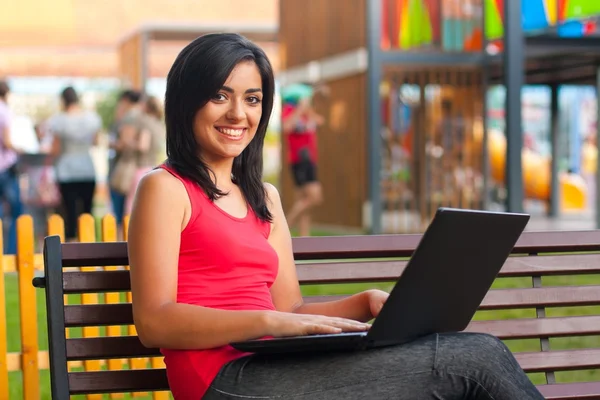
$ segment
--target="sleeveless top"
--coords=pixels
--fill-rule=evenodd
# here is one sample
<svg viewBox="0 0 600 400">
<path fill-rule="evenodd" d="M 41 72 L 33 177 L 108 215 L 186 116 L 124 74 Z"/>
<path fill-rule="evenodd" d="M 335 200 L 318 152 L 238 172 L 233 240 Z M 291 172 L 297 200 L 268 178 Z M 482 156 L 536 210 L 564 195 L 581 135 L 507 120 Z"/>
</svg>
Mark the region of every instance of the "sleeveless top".
<svg viewBox="0 0 600 400">
<path fill-rule="evenodd" d="M 181 233 L 178 269 L 177 302 L 228 310 L 275 310 L 270 291 L 278 272 L 278 255 L 267 240 L 270 233 L 270 223 L 259 220 L 249 205 L 247 215 L 243 218 L 234 217 L 215 205 L 197 184 L 180 176 L 172 169 L 163 164 L 161 167 L 180 180 L 185 187 L 191 204 L 191 218 Z M 249 354 L 238 351 L 228 346 L 203 350 L 176 350 L 162 349 L 171 391 L 176 400 L 200 400 L 223 366 L 233 360 Z"/>
</svg>

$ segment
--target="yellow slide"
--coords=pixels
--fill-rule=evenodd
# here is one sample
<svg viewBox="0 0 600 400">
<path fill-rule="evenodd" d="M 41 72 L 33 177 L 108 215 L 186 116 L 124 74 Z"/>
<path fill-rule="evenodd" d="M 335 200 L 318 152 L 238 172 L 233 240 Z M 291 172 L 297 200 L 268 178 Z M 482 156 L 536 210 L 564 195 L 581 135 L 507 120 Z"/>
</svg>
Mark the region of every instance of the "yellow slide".
<svg viewBox="0 0 600 400">
<path fill-rule="evenodd" d="M 542 156 L 528 149 L 523 149 L 522 154 L 523 175 L 524 187 L 524 194 L 526 198 L 548 201 L 550 197 L 550 179 L 551 171 L 550 158 Z M 585 208 L 587 191 L 584 179 L 580 176 L 575 174 L 561 173 L 559 179 L 560 206 L 562 211 L 570 211 L 581 210 Z M 488 152 L 490 160 L 491 174 L 493 179 L 498 182 L 505 182 L 506 148 L 506 138 L 501 132 L 490 130 L 488 140 Z"/>
</svg>

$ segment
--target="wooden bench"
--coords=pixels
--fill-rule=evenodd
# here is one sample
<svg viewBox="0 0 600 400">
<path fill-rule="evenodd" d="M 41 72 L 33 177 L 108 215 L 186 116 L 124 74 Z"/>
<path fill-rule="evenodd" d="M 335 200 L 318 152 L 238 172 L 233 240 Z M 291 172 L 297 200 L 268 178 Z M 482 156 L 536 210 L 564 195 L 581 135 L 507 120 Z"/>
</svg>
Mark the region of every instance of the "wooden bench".
<svg viewBox="0 0 600 400">
<path fill-rule="evenodd" d="M 479 320 L 473 321 L 467 330 L 490 333 L 506 340 L 509 345 L 516 339 L 531 339 L 535 346 L 527 352 L 516 352 L 517 359 L 527 372 L 543 373 L 545 383 L 538 386 L 547 399 L 600 399 L 600 381 L 556 384 L 556 372 L 600 368 L 600 338 L 592 336 L 600 334 L 600 313 L 598 309 L 587 309 L 583 306 L 600 305 L 600 231 L 524 233 L 499 275 L 516 281 L 527 287 L 491 289 L 481 306 L 481 310 L 509 310 L 530 309 L 530 318 Z M 126 243 L 60 243 L 59 237 L 47 237 L 44 250 L 45 277 L 34 279 L 34 286 L 45 287 L 47 312 L 52 393 L 55 399 L 66 399 L 71 394 L 169 390 L 164 369 L 147 367 L 139 370 L 68 372 L 67 361 L 125 359 L 160 356 L 159 351 L 143 347 L 136 336 L 83 338 L 66 338 L 65 327 L 132 325 L 131 304 L 64 305 L 63 294 L 126 292 L 131 289 L 128 270 L 77 271 L 62 270 L 67 267 L 128 265 Z M 298 238 L 294 239 L 295 256 L 298 261 L 298 274 L 303 285 L 323 284 L 393 282 L 402 272 L 408 258 L 420 239 L 421 235 L 383 235 Z M 586 349 L 554 349 L 554 341 L 562 337 L 581 337 L 588 341 Z M 553 279 L 590 281 L 595 278 L 595 284 L 548 287 L 541 284 Z M 557 307 L 570 307 L 581 314 L 576 316 L 547 317 Z M 307 301 L 323 301 L 324 297 L 307 297 Z M 554 278 L 560 275 L 568 278 Z"/>
</svg>

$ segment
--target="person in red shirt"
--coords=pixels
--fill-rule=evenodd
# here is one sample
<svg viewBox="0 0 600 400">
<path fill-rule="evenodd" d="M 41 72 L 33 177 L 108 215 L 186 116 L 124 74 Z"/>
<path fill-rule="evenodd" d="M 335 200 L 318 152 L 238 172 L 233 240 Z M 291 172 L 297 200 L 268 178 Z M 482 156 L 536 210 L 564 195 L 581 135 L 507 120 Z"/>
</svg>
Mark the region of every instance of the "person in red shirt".
<svg viewBox="0 0 600 400">
<path fill-rule="evenodd" d="M 306 97 L 285 99 L 282 110 L 282 130 L 287 141 L 287 158 L 296 188 L 296 200 L 287 215 L 288 223 L 292 228 L 297 225 L 299 236 L 310 236 L 311 209 L 318 205 L 322 202 L 322 187 L 317 176 L 317 127 L 323 123 L 323 117 L 317 114 L 311 104 L 311 97 Z"/>
<path fill-rule="evenodd" d="M 208 34 L 194 40 L 181 51 L 168 74 L 165 101 L 167 161 L 141 178 L 131 212 L 128 241 L 134 324 L 144 346 L 161 348 L 172 394 L 176 400 L 289 399 L 428 399 L 432 398 L 518 400 L 543 399 L 501 340 L 482 334 L 444 334 L 427 336 L 407 344 L 367 351 L 293 354 L 260 356 L 236 351 L 229 343 L 258 338 L 365 331 L 371 326 L 366 322 L 377 316 L 387 298 L 387 292 L 370 289 L 336 301 L 305 304 L 299 287 L 290 233 L 276 187 L 262 182 L 263 144 L 274 100 L 274 77 L 271 65 L 262 49 L 238 34 Z"/>
</svg>

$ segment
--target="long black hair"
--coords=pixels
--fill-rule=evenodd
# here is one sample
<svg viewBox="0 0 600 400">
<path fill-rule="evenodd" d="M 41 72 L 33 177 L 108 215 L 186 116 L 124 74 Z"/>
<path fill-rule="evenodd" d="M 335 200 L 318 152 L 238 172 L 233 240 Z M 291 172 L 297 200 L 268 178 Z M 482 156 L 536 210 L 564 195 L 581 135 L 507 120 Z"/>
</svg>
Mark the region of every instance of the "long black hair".
<svg viewBox="0 0 600 400">
<path fill-rule="evenodd" d="M 275 85 L 272 66 L 263 50 L 252 42 L 239 34 L 227 33 L 203 35 L 190 43 L 180 52 L 169 72 L 167 78 L 165 101 L 165 113 L 167 165 L 175 170 L 180 175 L 197 183 L 212 201 L 226 194 L 217 188 L 210 176 L 210 169 L 198 156 L 198 147 L 193 130 L 195 114 L 220 90 L 234 68 L 242 61 L 254 61 L 261 75 L 263 97 L 261 118 L 254 138 L 239 156 L 234 159 L 232 174 L 250 206 L 259 219 L 272 222 L 272 216 L 266 205 L 267 193 L 262 181 L 263 167 L 263 143 L 273 106 Z"/>
</svg>

